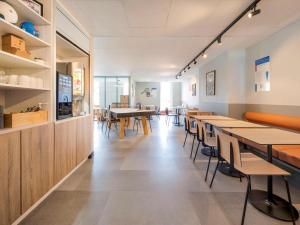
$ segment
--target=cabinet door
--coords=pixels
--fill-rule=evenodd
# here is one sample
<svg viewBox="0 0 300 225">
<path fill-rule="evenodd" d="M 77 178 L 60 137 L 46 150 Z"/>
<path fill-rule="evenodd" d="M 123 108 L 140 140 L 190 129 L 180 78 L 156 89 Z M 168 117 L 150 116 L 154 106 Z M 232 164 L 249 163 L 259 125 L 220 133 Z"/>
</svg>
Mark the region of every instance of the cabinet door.
<svg viewBox="0 0 300 225">
<path fill-rule="evenodd" d="M 19 217 L 21 213 L 20 178 L 20 132 L 14 132 L 12 133 L 0 135 L 0 178 L 1 182 L 0 189 L 0 225 L 7 225 L 11 224 Z"/>
<path fill-rule="evenodd" d="M 77 165 L 87 158 L 90 154 L 92 151 L 92 145 L 91 147 L 92 139 L 92 133 L 93 135 L 92 128 L 92 116 L 86 116 L 88 117 L 84 117 L 77 120 Z"/>
<path fill-rule="evenodd" d="M 24 130 L 21 131 L 21 144 L 22 166 L 21 165 L 22 177 L 21 189 L 22 191 L 22 214 L 26 211 L 53 187 L 54 156 L 54 124 L 49 124 Z"/>
<path fill-rule="evenodd" d="M 55 152 L 54 157 L 55 155 L 54 172 L 54 178 L 55 184 L 57 183 L 72 171 L 76 166 L 76 143 L 77 143 L 76 139 L 77 135 L 76 128 L 76 120 L 71 120 L 67 121 L 63 121 L 55 124 Z"/>
</svg>

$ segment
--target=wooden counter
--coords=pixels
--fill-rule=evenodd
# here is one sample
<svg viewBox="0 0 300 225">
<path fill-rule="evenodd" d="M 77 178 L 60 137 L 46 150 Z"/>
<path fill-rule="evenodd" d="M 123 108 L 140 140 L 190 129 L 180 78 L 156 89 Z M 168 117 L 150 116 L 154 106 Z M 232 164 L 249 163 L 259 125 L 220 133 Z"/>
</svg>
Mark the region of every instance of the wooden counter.
<svg viewBox="0 0 300 225">
<path fill-rule="evenodd" d="M 1 179 L 0 192 L 0 225 L 10 225 L 24 213 L 29 210 L 41 199 L 52 190 L 54 186 L 67 176 L 92 153 L 93 132 L 92 119 L 92 114 L 55 122 L 50 122 L 29 126 L 0 130 L 0 141 L 1 145 L 0 152 L 0 175 Z"/>
</svg>

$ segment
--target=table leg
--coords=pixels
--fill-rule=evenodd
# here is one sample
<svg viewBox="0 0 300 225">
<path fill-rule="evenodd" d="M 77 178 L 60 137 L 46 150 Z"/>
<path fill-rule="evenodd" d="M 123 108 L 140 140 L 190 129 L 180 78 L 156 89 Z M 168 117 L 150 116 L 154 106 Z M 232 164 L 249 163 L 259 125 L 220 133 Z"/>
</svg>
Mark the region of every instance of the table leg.
<svg viewBox="0 0 300 225">
<path fill-rule="evenodd" d="M 124 118 L 120 118 L 120 122 L 119 137 L 121 139 L 123 139 L 125 135 L 125 133 L 126 119 Z"/>
<path fill-rule="evenodd" d="M 291 222 L 292 220 L 292 214 L 290 208 L 289 202 L 282 198 L 278 196 L 273 194 L 273 178 L 272 176 L 268 176 L 267 183 L 267 191 L 257 190 L 251 190 L 250 194 L 249 195 L 249 202 L 256 208 L 260 211 L 267 215 L 276 219 Z M 268 151 L 268 158 L 267 156 L 268 162 L 272 163 L 272 145 L 267 145 Z M 292 206 L 293 213 L 294 211 L 294 216 L 296 220 L 299 218 L 299 214 L 297 210 L 293 207 Z"/>
<path fill-rule="evenodd" d="M 142 122 L 144 133 L 144 135 L 148 135 L 149 130 L 148 126 L 147 119 L 145 116 L 142 116 Z"/>
</svg>

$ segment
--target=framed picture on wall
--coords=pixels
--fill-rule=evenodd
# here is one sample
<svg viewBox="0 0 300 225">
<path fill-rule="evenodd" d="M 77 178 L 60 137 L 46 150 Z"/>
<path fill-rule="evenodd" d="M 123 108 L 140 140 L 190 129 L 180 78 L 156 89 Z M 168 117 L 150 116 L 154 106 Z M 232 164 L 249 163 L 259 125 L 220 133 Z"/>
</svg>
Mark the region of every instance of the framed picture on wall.
<svg viewBox="0 0 300 225">
<path fill-rule="evenodd" d="M 192 85 L 192 96 L 196 96 L 196 83 L 195 83 L 193 84 Z"/>
<path fill-rule="evenodd" d="M 207 73 L 206 74 L 206 96 L 213 96 L 215 95 L 215 91 L 216 77 L 216 70 L 212 70 L 214 71 L 211 71 Z"/>
</svg>

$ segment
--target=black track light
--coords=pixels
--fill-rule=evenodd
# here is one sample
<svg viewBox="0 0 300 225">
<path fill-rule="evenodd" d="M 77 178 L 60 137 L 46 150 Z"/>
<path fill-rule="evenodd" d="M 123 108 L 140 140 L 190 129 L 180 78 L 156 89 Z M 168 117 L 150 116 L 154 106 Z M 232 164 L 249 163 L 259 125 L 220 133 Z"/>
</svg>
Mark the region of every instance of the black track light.
<svg viewBox="0 0 300 225">
<path fill-rule="evenodd" d="M 194 65 L 198 64 L 197 63 L 196 59 L 195 61 L 194 59 Z"/>
<path fill-rule="evenodd" d="M 218 45 L 221 46 L 222 45 L 222 41 L 220 36 L 217 41 Z"/>
<path fill-rule="evenodd" d="M 190 70 L 190 68 L 192 67 L 188 66 L 188 70 Z"/>
<path fill-rule="evenodd" d="M 256 9 L 256 5 L 253 9 L 254 10 L 248 13 L 248 18 L 252 18 L 252 17 L 257 15 L 261 13 L 261 10 L 260 9 Z"/>
</svg>

